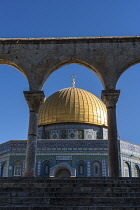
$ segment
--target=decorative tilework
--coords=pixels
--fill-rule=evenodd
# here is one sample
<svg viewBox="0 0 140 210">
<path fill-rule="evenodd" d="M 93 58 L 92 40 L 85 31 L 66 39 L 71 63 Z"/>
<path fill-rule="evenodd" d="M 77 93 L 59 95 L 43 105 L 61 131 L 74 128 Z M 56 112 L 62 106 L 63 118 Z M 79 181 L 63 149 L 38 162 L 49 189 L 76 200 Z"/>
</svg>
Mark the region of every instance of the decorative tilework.
<svg viewBox="0 0 140 210">
<path fill-rule="evenodd" d="M 90 171 L 91 171 L 90 166 L 90 161 L 87 161 L 87 177 L 90 177 L 91 176 Z"/>
<path fill-rule="evenodd" d="M 78 133 L 78 139 L 84 139 L 84 130 L 79 130 L 77 131 Z"/>
<path fill-rule="evenodd" d="M 37 164 L 37 176 L 40 176 L 41 174 L 41 161 L 39 160 Z"/>
<path fill-rule="evenodd" d="M 107 128 L 103 128 L 103 139 L 107 140 L 108 138 L 108 129 Z"/>
<path fill-rule="evenodd" d="M 102 176 L 105 177 L 107 176 L 106 167 L 106 160 L 102 160 Z"/>
<path fill-rule="evenodd" d="M 103 126 L 95 125 L 84 123 L 67 123 L 63 124 L 60 123 L 56 124 L 55 124 L 43 126 L 39 126 L 38 131 L 38 138 L 47 139 L 52 139 L 52 132 L 56 130 L 59 131 L 59 138 L 62 139 L 84 139 L 84 134 L 85 130 L 91 130 L 93 134 L 92 139 L 101 139 L 103 136 Z M 72 133 L 70 137 L 70 135 L 69 132 L 70 129 Z M 73 133 L 72 131 L 73 129 Z"/>
<path fill-rule="evenodd" d="M 93 129 L 85 129 L 84 132 L 84 139 L 89 140 L 96 139 L 95 135 L 95 131 L 94 133 Z"/>
<path fill-rule="evenodd" d="M 68 129 L 68 139 L 77 139 L 77 133 L 75 129 Z"/>
<path fill-rule="evenodd" d="M 22 175 L 24 174 L 25 166 L 25 159 L 23 162 L 23 166 Z"/>
<path fill-rule="evenodd" d="M 59 139 L 59 131 L 57 130 L 51 130 L 50 134 L 50 138 L 53 139 Z"/>
<path fill-rule="evenodd" d="M 61 137 L 59 138 L 63 139 L 67 139 L 68 138 L 67 135 L 67 130 L 61 130 Z"/>
<path fill-rule="evenodd" d="M 95 159 L 99 161 L 101 160 L 102 170 L 102 176 L 108 176 L 108 162 L 107 158 L 108 154 L 108 140 L 83 140 L 75 139 L 67 140 L 63 139 L 63 140 L 58 139 L 54 140 L 50 139 L 51 140 L 38 140 L 37 145 L 37 160 L 46 160 L 46 158 L 53 157 L 54 160 L 53 165 L 54 167 L 57 161 L 57 164 L 64 162 L 71 166 L 71 163 L 74 169 L 77 159 L 81 159 L 87 163 L 87 168 L 86 172 L 87 176 L 92 176 L 92 171 L 89 165 L 92 164 Z M 0 149 L 1 153 L 0 158 L 0 164 L 10 159 L 10 166 L 12 166 L 12 163 L 20 159 L 23 163 L 23 167 L 22 174 L 23 176 L 25 164 L 26 140 L 14 140 L 12 141 L 6 142 L 0 145 Z M 140 165 L 140 146 L 127 142 L 120 140 L 120 147 L 121 155 L 120 155 L 122 174 L 123 172 L 123 162 L 125 161 L 131 163 L 131 173 L 134 177 L 134 168 L 135 164 Z M 40 176 L 41 170 L 41 165 L 39 166 L 37 161 L 37 176 Z M 6 170 L 7 176 L 12 176 L 12 171 L 9 170 L 9 175 L 8 173 L 9 165 Z M 66 156 L 58 160 L 56 160 L 56 156 Z M 68 156 L 71 156 L 70 161 L 68 157 Z M 1 170 L 1 165 L 0 168 Z"/>
<path fill-rule="evenodd" d="M 65 155 L 61 156 L 63 155 L 59 156 L 56 156 L 56 160 L 72 160 L 72 156 Z"/>
</svg>

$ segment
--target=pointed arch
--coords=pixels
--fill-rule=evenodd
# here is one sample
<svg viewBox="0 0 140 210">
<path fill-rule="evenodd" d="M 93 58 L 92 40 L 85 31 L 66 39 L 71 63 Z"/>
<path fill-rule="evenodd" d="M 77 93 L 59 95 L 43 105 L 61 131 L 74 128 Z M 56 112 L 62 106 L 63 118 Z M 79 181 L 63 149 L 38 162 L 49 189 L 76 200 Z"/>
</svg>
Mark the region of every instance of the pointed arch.
<svg viewBox="0 0 140 210">
<path fill-rule="evenodd" d="M 137 59 L 132 60 L 124 65 L 118 74 L 118 75 L 116 79 L 116 86 L 117 84 L 119 81 L 119 80 L 124 73 L 128 70 L 129 70 L 129 68 L 139 63 L 140 63 L 140 58 L 135 58 Z"/>
<path fill-rule="evenodd" d="M 101 165 L 99 161 L 95 160 L 93 164 L 93 176 L 97 177 L 101 177 Z"/>
<path fill-rule="evenodd" d="M 101 82 L 104 87 L 105 87 L 103 79 L 101 75 L 97 69 L 90 64 L 86 62 L 83 60 L 78 59 L 71 57 L 73 58 L 66 59 L 57 63 L 51 68 L 48 70 L 44 78 L 40 87 L 41 89 L 47 79 L 53 72 L 66 65 L 73 64 L 77 64 L 83 66 L 87 68 L 93 72 L 94 72 Z"/>
<path fill-rule="evenodd" d="M 139 103 L 140 97 L 139 91 L 140 87 L 139 78 L 140 80 L 140 62 L 137 62 L 125 71 L 123 73 L 119 79 L 117 85 L 117 89 L 120 89 L 121 92 L 118 100 L 117 107 L 117 119 L 119 123 L 118 124 L 118 130 L 119 134 L 123 140 L 128 139 L 126 140 L 132 143 L 137 144 L 138 144 L 139 140 L 139 133 L 135 131 L 139 129 L 138 118 L 140 115 Z M 127 127 L 125 126 L 127 123 Z"/>
<path fill-rule="evenodd" d="M 16 64 L 8 60 L 4 59 L 0 59 L 0 65 L 4 64 L 7 65 L 11 66 L 17 69 L 18 70 L 27 78 L 27 77 L 24 71 Z"/>
<path fill-rule="evenodd" d="M 77 163 L 77 176 L 81 176 L 79 177 L 83 176 L 81 177 L 86 177 L 86 165 L 85 161 L 81 160 Z"/>
<path fill-rule="evenodd" d="M 8 141 L 6 140 L 13 139 L 26 139 L 27 137 L 26 133 L 27 133 L 28 120 L 27 117 L 29 115 L 28 110 L 27 104 L 22 93 L 25 89 L 24 88 L 28 89 L 29 85 L 28 81 L 22 72 L 15 68 L 11 63 L 9 65 L 9 61 L 0 59 L 0 86 L 1 92 L 0 90 L 1 102 L 1 108 L 0 112 L 1 116 L 1 130 L 2 128 L 1 137 L 1 142 Z M 4 132 L 5 128 L 9 132 Z M 17 128 L 18 130 L 20 132 L 17 132 Z M 24 135 L 22 136 L 20 138 L 20 135 Z"/>
<path fill-rule="evenodd" d="M 46 160 L 42 163 L 42 176 L 45 177 L 49 177 L 51 164 L 50 161 Z"/>
</svg>

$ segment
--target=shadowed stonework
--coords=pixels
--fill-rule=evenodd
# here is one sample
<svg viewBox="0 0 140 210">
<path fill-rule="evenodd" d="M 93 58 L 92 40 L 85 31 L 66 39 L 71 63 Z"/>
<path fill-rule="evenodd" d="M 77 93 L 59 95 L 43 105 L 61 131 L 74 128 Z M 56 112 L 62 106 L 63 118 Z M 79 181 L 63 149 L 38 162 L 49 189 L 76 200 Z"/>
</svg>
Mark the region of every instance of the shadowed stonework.
<svg viewBox="0 0 140 210">
<path fill-rule="evenodd" d="M 29 209 L 38 210 L 36 209 L 51 210 L 126 210 L 130 209 L 132 210 L 136 210 L 140 209 L 140 194 L 139 190 L 140 186 L 139 178 L 101 178 L 60 178 L 48 178 L 27 178 L 0 178 L 0 208 L 3 210 L 20 209 L 24 210 Z"/>
</svg>

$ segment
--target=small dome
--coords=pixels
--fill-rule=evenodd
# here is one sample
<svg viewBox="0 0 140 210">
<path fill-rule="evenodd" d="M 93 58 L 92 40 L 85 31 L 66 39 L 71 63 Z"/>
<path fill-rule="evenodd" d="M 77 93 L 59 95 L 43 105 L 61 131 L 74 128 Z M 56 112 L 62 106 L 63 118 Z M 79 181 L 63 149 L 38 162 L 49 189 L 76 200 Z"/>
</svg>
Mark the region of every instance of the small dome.
<svg viewBox="0 0 140 210">
<path fill-rule="evenodd" d="M 54 93 L 48 98 L 45 101 L 41 106 L 39 113 L 39 125 L 44 125 L 58 123 L 69 123 L 67 122 L 76 123 L 85 123 L 97 125 L 102 125 L 107 126 L 107 112 L 106 107 L 102 101 L 93 94 L 85 90 L 79 88 L 75 88 L 71 87 L 73 88 L 66 88 Z"/>
</svg>

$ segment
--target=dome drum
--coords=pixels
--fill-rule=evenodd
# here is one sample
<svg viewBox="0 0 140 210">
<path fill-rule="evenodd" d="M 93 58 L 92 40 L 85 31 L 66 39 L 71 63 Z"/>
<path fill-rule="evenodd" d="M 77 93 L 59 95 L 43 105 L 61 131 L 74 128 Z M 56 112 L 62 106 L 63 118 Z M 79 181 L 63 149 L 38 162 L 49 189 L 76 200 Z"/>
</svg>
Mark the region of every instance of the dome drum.
<svg viewBox="0 0 140 210">
<path fill-rule="evenodd" d="M 85 139 L 90 140 L 103 139 L 107 139 L 107 127 L 104 127 L 96 125 L 73 123 L 67 123 L 63 124 L 59 123 L 61 124 L 54 124 L 43 126 L 39 126 L 38 131 L 38 139 Z"/>
</svg>

